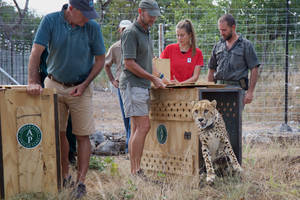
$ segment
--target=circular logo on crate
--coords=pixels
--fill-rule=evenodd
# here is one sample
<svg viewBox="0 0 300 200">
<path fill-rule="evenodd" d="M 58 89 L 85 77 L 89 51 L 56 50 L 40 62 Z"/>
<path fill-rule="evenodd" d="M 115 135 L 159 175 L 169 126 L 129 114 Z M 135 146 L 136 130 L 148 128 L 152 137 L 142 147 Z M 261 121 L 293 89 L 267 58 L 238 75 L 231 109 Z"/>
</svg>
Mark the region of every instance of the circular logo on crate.
<svg viewBox="0 0 300 200">
<path fill-rule="evenodd" d="M 23 124 L 25 125 L 21 126 L 17 132 L 17 139 L 19 144 L 25 148 L 30 149 L 34 148 L 39 145 L 42 139 L 42 133 L 39 127 L 33 124 Z"/>
<path fill-rule="evenodd" d="M 167 134 L 168 136 L 167 131 L 167 130 L 165 126 L 165 125 L 162 124 L 158 126 L 157 129 L 157 139 L 160 144 L 164 144 L 165 143 L 167 139 Z"/>
</svg>

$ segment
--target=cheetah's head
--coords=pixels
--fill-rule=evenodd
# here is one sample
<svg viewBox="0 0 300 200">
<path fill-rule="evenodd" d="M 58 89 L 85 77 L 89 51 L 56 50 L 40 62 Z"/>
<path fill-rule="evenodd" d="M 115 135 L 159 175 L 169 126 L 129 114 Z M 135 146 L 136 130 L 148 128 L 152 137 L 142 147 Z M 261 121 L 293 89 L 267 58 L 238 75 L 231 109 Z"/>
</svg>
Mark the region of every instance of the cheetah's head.
<svg viewBox="0 0 300 200">
<path fill-rule="evenodd" d="M 209 100 L 200 100 L 202 101 L 192 102 L 193 107 L 192 110 L 192 115 L 195 122 L 200 129 L 204 129 L 211 126 L 215 122 L 217 111 L 216 113 L 216 108 L 217 102 L 214 100 L 210 102 Z"/>
</svg>

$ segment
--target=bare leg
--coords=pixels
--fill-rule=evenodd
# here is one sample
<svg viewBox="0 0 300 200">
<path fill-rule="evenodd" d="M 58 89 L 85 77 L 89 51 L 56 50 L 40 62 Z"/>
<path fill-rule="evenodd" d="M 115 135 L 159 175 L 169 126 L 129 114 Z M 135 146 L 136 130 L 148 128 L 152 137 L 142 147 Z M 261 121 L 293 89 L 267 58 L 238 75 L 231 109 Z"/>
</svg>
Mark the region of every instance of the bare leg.
<svg viewBox="0 0 300 200">
<path fill-rule="evenodd" d="M 66 132 L 60 132 L 60 139 L 61 145 L 60 143 L 61 157 L 62 173 L 62 177 L 65 178 L 69 177 L 68 176 L 69 168 L 69 161 L 68 157 L 69 149 L 69 144 L 66 136 Z"/>
<path fill-rule="evenodd" d="M 78 165 L 77 178 L 77 182 L 81 182 L 84 183 L 86 175 L 88 170 L 90 157 L 91 151 L 91 146 L 89 136 L 80 136 L 76 135 L 76 137 L 78 144 L 78 150 L 77 148 L 78 156 L 77 154 L 78 160 Z"/>
<path fill-rule="evenodd" d="M 136 127 L 133 122 L 132 121 L 131 127 L 131 135 L 129 141 L 128 147 L 130 158 L 131 169 L 131 173 L 134 174 L 133 169 L 133 165 L 134 165 L 131 158 L 132 158 L 132 143 L 134 135 L 135 135 Z M 133 120 L 131 116 L 131 120 L 130 118 L 131 121 Z"/>
<path fill-rule="evenodd" d="M 131 139 L 130 153 L 131 153 L 130 157 L 131 165 L 131 173 L 134 174 L 140 169 L 140 164 L 144 146 L 145 139 L 147 134 L 150 129 L 150 121 L 148 116 L 136 116 L 131 118 L 132 120 L 132 124 L 135 130 L 134 134 L 132 135 L 130 141 Z"/>
</svg>

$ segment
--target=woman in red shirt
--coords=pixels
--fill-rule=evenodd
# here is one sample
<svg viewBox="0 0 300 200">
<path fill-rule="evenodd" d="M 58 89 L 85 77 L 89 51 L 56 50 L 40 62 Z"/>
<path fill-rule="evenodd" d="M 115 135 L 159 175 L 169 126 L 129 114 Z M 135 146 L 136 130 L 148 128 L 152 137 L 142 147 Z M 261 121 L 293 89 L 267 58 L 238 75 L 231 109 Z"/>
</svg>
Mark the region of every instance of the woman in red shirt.
<svg viewBox="0 0 300 200">
<path fill-rule="evenodd" d="M 203 57 L 202 53 L 200 49 L 196 47 L 196 38 L 194 29 L 192 24 L 190 20 L 186 19 L 179 22 L 176 27 L 176 31 L 177 43 L 168 45 L 161 54 L 159 58 L 169 58 L 171 67 L 170 66 L 171 78 L 171 83 L 181 83 L 196 82 L 200 74 L 201 67 L 203 67 Z"/>
</svg>

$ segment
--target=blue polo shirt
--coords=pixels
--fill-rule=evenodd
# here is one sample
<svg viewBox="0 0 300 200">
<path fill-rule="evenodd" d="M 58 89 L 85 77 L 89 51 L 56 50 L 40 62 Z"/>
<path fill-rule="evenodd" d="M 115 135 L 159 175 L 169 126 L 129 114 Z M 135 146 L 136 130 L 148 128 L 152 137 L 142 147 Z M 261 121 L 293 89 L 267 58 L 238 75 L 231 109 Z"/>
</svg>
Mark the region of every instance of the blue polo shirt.
<svg viewBox="0 0 300 200">
<path fill-rule="evenodd" d="M 64 5 L 62 11 L 48 14 L 42 20 L 35 36 L 34 43 L 42 45 L 49 49 L 49 54 L 47 60 L 47 70 L 48 74 L 52 74 L 56 80 L 66 83 L 74 83 L 83 82 L 88 76 L 94 64 L 94 56 L 99 55 L 105 55 L 105 48 L 100 25 L 94 20 L 90 20 L 82 27 L 79 26 L 73 27 L 64 19 L 64 12 L 68 5 Z"/>
</svg>

